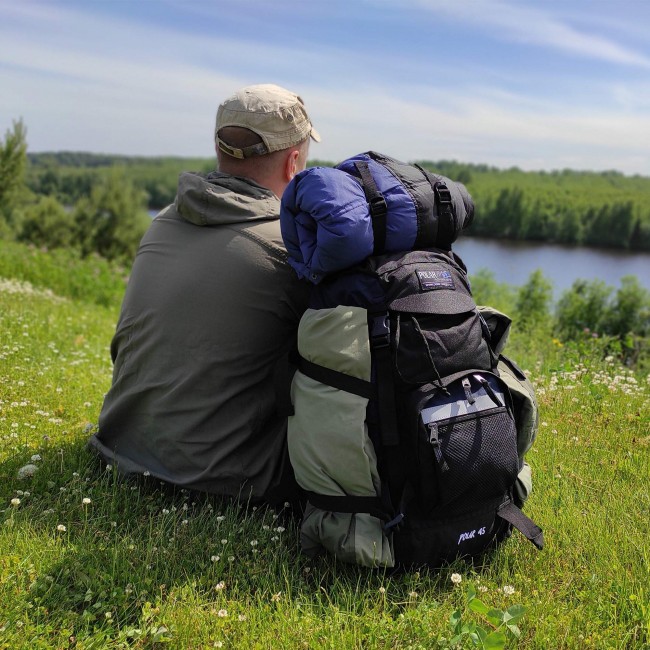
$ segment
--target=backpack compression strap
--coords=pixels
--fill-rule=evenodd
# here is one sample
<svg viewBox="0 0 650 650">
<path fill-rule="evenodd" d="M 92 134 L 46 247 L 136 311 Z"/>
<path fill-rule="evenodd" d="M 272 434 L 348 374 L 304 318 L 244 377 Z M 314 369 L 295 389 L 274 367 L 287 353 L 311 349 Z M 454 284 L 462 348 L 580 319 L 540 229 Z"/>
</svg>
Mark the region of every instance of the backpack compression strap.
<svg viewBox="0 0 650 650">
<path fill-rule="evenodd" d="M 540 550 L 543 550 L 543 531 L 513 503 L 510 501 L 497 511 L 497 515 L 511 524 L 516 528 Z"/>
<path fill-rule="evenodd" d="M 455 211 L 450 191 L 445 183 L 419 165 L 415 165 L 423 174 L 431 186 L 434 193 L 434 198 L 437 211 L 438 221 L 438 228 L 436 236 L 436 247 L 446 250 L 451 250 L 451 245 L 454 238 L 455 218 Z"/>
<path fill-rule="evenodd" d="M 355 166 L 360 176 L 364 192 L 369 208 L 372 222 L 373 234 L 373 255 L 379 255 L 385 252 L 386 234 L 387 208 L 386 202 L 369 170 L 368 162 L 362 161 L 356 161 Z"/>
</svg>

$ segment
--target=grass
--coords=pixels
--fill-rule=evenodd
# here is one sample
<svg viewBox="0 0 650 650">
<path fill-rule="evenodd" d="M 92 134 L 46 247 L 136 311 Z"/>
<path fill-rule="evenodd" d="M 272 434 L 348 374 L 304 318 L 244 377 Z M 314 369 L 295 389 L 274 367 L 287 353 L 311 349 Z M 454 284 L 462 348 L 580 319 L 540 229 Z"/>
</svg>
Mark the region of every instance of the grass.
<svg viewBox="0 0 650 650">
<path fill-rule="evenodd" d="M 467 607 L 467 588 L 472 587 L 489 607 L 504 609 L 522 603 L 521 638 L 509 635 L 506 648 L 650 648 L 650 426 L 648 381 L 621 368 L 612 360 L 603 360 L 595 342 L 562 348 L 558 343 L 512 340 L 538 388 L 542 419 L 537 442 L 529 456 L 536 482 L 526 512 L 545 529 L 546 548 L 540 554 L 517 533 L 481 566 L 459 562 L 440 570 L 396 575 L 337 564 L 328 557 L 313 561 L 300 555 L 297 528 L 284 514 L 170 492 L 145 481 L 121 482 L 112 470 L 102 469 L 84 447 L 112 375 L 108 349 L 116 317 L 124 274 L 98 261 L 59 257 L 2 243 L 0 251 L 0 648 L 10 649 L 67 648 L 425 648 L 450 647 L 450 616 L 459 611 L 465 620 L 489 627 L 478 610 Z M 19 478 L 20 469 L 29 464 L 37 468 L 32 478 Z M 460 585 L 450 581 L 454 572 L 462 576 Z"/>
</svg>

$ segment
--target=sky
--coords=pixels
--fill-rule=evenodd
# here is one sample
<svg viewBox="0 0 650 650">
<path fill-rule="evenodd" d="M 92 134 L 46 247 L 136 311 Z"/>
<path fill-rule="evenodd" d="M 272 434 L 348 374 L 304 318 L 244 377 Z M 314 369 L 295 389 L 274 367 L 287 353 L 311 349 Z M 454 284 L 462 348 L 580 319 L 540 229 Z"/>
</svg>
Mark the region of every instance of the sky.
<svg viewBox="0 0 650 650">
<path fill-rule="evenodd" d="M 447 160 L 529 170 L 576 169 L 650 175 L 650 0 L 309 0 L 0 0 L 0 136 L 20 117 L 27 127 L 28 151 L 78 151 L 133 155 L 214 156 L 213 122 L 219 102 L 244 85 L 275 82 L 302 96 L 323 142 L 311 145 L 310 158 L 335 162 L 370 149 L 404 160 Z"/>
</svg>

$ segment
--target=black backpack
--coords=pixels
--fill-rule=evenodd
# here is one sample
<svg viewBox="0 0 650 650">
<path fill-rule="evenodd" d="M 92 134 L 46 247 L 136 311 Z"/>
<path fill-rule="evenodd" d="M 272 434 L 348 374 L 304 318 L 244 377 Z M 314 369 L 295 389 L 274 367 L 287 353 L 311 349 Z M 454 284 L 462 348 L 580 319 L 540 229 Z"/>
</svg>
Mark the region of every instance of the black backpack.
<svg viewBox="0 0 650 650">
<path fill-rule="evenodd" d="M 521 512 L 522 499 L 517 484 L 524 465 L 523 453 L 530 446 L 537 425 L 516 428 L 521 406 L 513 402 L 512 379 L 528 385 L 514 397 L 532 394 L 532 388 L 516 365 L 500 356 L 503 320 L 486 320 L 472 298 L 466 267 L 447 242 L 444 248 L 425 247 L 411 251 L 374 254 L 355 267 L 330 274 L 313 288 L 310 306 L 299 323 L 297 369 L 292 389 L 294 413 L 289 419 L 288 449 L 296 477 L 309 499 L 301 529 L 302 548 L 311 555 L 324 549 L 344 560 L 371 566 L 436 566 L 460 556 L 475 557 L 508 536 L 514 525 L 541 550 L 543 543 L 542 531 Z M 453 203 L 440 207 L 440 195 L 432 182 L 429 219 L 437 220 L 442 215 L 454 222 Z M 371 206 L 377 203 L 378 188 L 359 174 Z M 507 363 L 508 383 L 500 376 Z"/>
</svg>

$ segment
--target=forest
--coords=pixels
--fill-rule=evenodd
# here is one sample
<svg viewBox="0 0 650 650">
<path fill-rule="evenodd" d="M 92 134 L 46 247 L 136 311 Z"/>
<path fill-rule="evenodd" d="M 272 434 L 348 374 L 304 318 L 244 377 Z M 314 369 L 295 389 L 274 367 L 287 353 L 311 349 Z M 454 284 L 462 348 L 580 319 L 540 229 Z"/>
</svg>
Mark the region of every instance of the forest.
<svg viewBox="0 0 650 650">
<path fill-rule="evenodd" d="M 472 195 L 476 206 L 476 217 L 467 234 L 487 237 L 605 247 L 650 252 L 650 177 L 625 176 L 616 171 L 594 172 L 569 170 L 528 172 L 515 168 L 504 170 L 478 164 L 444 161 L 415 161 L 425 168 L 465 184 Z M 174 200 L 178 174 L 182 171 L 208 172 L 214 168 L 214 158 L 154 158 L 113 156 L 83 153 L 59 152 L 27 154 L 26 185 L 36 196 L 52 196 L 65 205 L 73 205 L 116 169 L 122 169 L 135 188 L 144 192 L 143 202 L 151 209 L 161 208 Z M 311 160 L 309 166 L 334 166 L 332 161 Z"/>
</svg>

